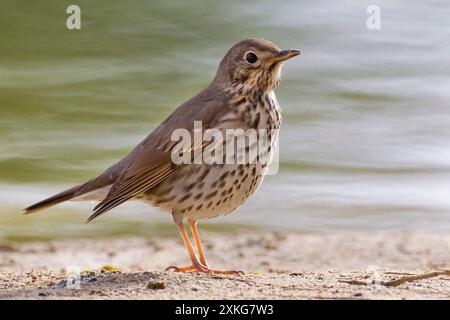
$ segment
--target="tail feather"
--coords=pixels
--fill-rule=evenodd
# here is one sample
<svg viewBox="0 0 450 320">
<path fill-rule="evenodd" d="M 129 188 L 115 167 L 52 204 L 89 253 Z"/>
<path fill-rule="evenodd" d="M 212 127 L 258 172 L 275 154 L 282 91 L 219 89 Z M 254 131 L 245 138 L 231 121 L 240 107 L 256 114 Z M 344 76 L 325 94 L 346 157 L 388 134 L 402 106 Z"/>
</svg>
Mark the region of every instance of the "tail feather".
<svg viewBox="0 0 450 320">
<path fill-rule="evenodd" d="M 32 205 L 24 210 L 24 214 L 29 214 L 37 212 L 49 207 L 53 206 L 57 204 L 71 199 L 76 196 L 77 191 L 80 189 L 80 186 L 76 186 L 74 187 L 66 190 L 46 199 Z"/>
<path fill-rule="evenodd" d="M 61 192 L 49 198 L 32 205 L 24 210 L 24 214 L 30 214 L 47 208 L 55 205 L 62 202 L 82 196 L 88 194 L 92 191 L 101 189 L 105 187 L 113 184 L 115 180 L 119 177 L 124 168 L 128 163 L 130 155 L 126 157 L 109 168 L 99 176 L 79 185 L 75 186 L 71 188 Z"/>
</svg>

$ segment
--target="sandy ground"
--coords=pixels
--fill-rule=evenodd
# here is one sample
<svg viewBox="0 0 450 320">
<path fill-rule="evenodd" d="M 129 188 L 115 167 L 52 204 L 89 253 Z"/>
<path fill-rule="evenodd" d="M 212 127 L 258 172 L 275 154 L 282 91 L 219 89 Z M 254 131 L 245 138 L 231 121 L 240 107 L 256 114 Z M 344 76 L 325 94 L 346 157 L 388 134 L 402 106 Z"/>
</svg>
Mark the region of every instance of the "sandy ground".
<svg viewBox="0 0 450 320">
<path fill-rule="evenodd" d="M 438 234 L 411 232 L 319 233 L 284 233 L 241 230 L 230 233 L 203 233 L 209 263 L 214 267 L 243 270 L 246 274 L 239 276 L 228 276 L 204 274 L 183 274 L 163 270 L 170 265 L 184 265 L 188 263 L 187 254 L 178 238 L 136 238 L 90 239 L 27 243 L 9 243 L 0 245 L 0 299 L 242 299 L 450 299 L 450 234 Z M 424 273 L 429 278 L 419 279 Z"/>
</svg>

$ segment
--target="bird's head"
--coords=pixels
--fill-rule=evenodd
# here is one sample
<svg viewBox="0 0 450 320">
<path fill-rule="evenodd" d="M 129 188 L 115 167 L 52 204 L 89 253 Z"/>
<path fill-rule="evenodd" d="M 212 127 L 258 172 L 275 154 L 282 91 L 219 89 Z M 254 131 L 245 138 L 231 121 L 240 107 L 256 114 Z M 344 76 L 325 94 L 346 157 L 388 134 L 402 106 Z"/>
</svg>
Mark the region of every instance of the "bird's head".
<svg viewBox="0 0 450 320">
<path fill-rule="evenodd" d="M 285 61 L 302 53 L 298 50 L 282 50 L 276 45 L 270 41 L 259 39 L 246 39 L 239 42 L 230 49 L 222 60 L 216 75 L 215 81 L 223 85 L 248 91 L 255 89 L 266 91 L 274 89 L 278 84 L 280 79 L 281 67 Z"/>
</svg>

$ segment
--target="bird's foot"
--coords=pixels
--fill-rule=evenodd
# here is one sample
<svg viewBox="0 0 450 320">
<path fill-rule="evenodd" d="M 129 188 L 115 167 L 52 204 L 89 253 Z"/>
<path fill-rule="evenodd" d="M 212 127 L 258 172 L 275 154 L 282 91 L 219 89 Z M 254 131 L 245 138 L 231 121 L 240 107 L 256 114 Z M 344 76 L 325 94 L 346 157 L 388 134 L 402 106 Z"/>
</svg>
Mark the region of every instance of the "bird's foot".
<svg viewBox="0 0 450 320">
<path fill-rule="evenodd" d="M 169 266 L 167 269 L 166 267 L 166 271 L 185 272 L 207 272 L 208 268 L 204 266 L 200 265 L 198 265 L 192 264 L 194 265 L 178 267 L 174 266 Z"/>
<path fill-rule="evenodd" d="M 186 272 L 197 272 L 213 274 L 238 275 L 242 275 L 245 273 L 241 271 L 227 270 L 216 270 L 200 264 L 196 265 L 197 264 L 192 264 L 194 265 L 180 267 L 172 266 L 168 267 L 165 271 Z"/>
<path fill-rule="evenodd" d="M 214 274 L 234 275 L 244 275 L 244 273 L 243 271 L 235 270 L 223 270 L 209 269 L 209 271 L 207 272 Z"/>
</svg>

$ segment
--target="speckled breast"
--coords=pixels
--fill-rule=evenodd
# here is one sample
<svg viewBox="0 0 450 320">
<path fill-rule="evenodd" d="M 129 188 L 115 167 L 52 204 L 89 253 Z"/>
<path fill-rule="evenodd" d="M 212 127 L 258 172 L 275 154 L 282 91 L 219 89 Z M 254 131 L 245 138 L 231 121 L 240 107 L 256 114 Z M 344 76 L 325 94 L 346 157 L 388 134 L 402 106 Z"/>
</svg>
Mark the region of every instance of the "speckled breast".
<svg viewBox="0 0 450 320">
<path fill-rule="evenodd" d="M 274 94 L 272 92 L 266 95 L 247 100 L 251 107 L 250 112 L 247 104 L 235 109 L 245 118 L 246 128 L 261 129 L 266 129 L 270 130 L 266 147 L 258 150 L 258 157 L 268 161 L 254 161 L 245 163 L 207 164 L 189 164 L 181 167 L 159 185 L 141 195 L 141 199 L 167 212 L 180 212 L 187 218 L 198 219 L 210 218 L 230 213 L 243 204 L 255 193 L 262 182 L 271 160 L 274 151 L 277 147 L 278 137 L 278 129 L 281 124 L 281 116 L 279 107 Z M 251 150 L 251 146 L 244 151 Z"/>
</svg>

